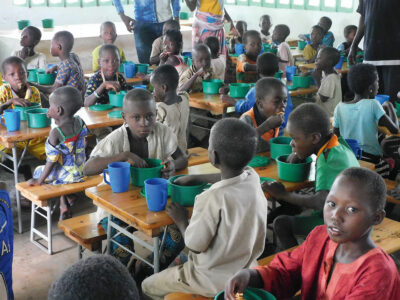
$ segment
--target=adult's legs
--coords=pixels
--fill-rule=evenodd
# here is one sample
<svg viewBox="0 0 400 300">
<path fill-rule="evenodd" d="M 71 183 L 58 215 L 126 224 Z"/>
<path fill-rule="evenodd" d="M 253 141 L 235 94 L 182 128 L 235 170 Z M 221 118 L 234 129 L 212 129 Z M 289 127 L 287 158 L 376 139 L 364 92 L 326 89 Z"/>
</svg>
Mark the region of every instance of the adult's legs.
<svg viewBox="0 0 400 300">
<path fill-rule="evenodd" d="M 388 95 L 390 96 L 390 100 L 393 104 L 395 103 L 397 98 L 397 94 L 400 90 L 399 86 L 398 88 L 398 84 L 400 81 L 400 66 L 379 66 L 377 67 L 379 78 L 379 93 L 383 93 Z"/>
<path fill-rule="evenodd" d="M 162 35 L 162 28 L 164 23 L 150 23 L 138 22 L 135 27 L 134 34 L 135 41 L 138 58 L 140 63 L 149 63 L 152 46 L 153 41 L 157 38 Z"/>
</svg>

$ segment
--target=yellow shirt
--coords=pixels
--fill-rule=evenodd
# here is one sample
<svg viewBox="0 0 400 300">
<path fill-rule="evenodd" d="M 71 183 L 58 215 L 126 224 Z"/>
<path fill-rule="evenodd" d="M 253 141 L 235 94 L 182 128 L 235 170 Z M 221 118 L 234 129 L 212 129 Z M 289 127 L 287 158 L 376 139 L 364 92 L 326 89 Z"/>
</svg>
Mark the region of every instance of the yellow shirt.
<svg viewBox="0 0 400 300">
<path fill-rule="evenodd" d="M 102 45 L 100 45 L 94 49 L 92 53 L 92 68 L 93 72 L 94 72 L 98 71 L 100 67 L 99 66 L 98 59 L 99 61 L 99 52 Z M 120 53 L 120 57 L 121 63 L 127 60 L 124 53 L 122 49 L 118 48 Z"/>
<path fill-rule="evenodd" d="M 310 45 L 306 45 L 306 46 L 303 53 L 304 57 L 305 60 L 307 61 L 313 59 L 317 54 L 317 50 L 316 50 Z"/>
<path fill-rule="evenodd" d="M 13 96 L 13 92 L 10 85 L 9 84 L 5 84 L 1 86 L 0 87 L 0 103 L 3 104 L 7 102 L 9 100 L 18 97 L 14 94 Z M 33 103 L 41 103 L 41 102 L 40 94 L 37 88 L 32 86 L 28 86 L 31 91 L 29 97 L 29 91 L 27 91 L 28 96 L 27 100 L 28 100 Z M 14 108 L 13 104 L 10 108 Z"/>
<path fill-rule="evenodd" d="M 199 11 L 203 12 L 207 12 L 216 15 L 222 15 L 224 14 L 223 9 L 223 1 L 221 0 L 198 0 L 200 5 L 198 7 Z"/>
</svg>

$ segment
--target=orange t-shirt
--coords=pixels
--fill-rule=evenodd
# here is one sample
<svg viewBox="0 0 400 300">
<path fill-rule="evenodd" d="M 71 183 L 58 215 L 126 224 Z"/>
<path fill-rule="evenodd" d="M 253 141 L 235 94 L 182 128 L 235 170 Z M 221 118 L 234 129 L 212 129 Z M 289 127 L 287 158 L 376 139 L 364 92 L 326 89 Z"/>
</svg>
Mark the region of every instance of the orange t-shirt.
<svg viewBox="0 0 400 300">
<path fill-rule="evenodd" d="M 267 142 L 271 139 L 275 137 L 278 137 L 279 131 L 279 127 L 272 129 L 264 133 L 261 137 Z M 245 113 L 244 114 L 244 115 L 248 116 L 252 119 L 254 127 L 257 128 L 258 126 L 256 122 L 255 116 L 254 113 L 254 108 L 251 109 Z"/>
</svg>

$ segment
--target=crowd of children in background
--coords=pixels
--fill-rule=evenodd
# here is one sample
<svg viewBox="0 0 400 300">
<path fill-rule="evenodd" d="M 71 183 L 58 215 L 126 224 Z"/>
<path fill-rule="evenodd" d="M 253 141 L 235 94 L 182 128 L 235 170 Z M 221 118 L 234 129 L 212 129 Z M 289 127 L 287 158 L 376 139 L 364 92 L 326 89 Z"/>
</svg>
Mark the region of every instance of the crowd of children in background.
<svg viewBox="0 0 400 300">
<path fill-rule="evenodd" d="M 162 272 L 137 281 L 140 290 L 152 299 L 161 299 L 170 292 L 194 293 L 210 297 L 225 289 L 227 299 L 233 299 L 248 286 L 264 288 L 279 298 L 291 297 L 301 288 L 302 298 L 358 299 L 367 295 L 382 299 L 400 299 L 400 279 L 393 260 L 372 242 L 370 235 L 372 228 L 384 219 L 386 187 L 381 176 L 395 178 L 400 168 L 398 149 L 390 150 L 380 145 L 388 139 L 378 133 L 378 126 L 384 126 L 392 133 L 398 133 L 399 127 L 393 103 L 389 101 L 382 105 L 374 99 L 377 93 L 379 77 L 374 66 L 367 64 L 357 64 L 350 69 L 346 83 L 354 97 L 347 99 L 342 92 L 343 81 L 335 66 L 348 52 L 357 30 L 355 25 L 344 27 L 345 42 L 333 49 L 335 38 L 331 31 L 332 21 L 327 17 L 322 17 L 309 34 L 300 34 L 299 38 L 305 40 L 304 62 L 315 63 L 315 69 L 300 76 L 312 76 L 318 89 L 314 103 L 303 104 L 294 109 L 288 88 L 282 79 L 272 78 L 279 72 L 286 78 L 286 69 L 296 65 L 287 39 L 292 31 L 284 23 L 272 27 L 271 16 L 263 15 L 259 23 L 260 30 L 248 30 L 246 21 L 236 22 L 236 34 L 229 39 L 229 53 L 240 51 L 234 68 L 231 58 L 221 48 L 221 40 L 210 35 L 192 49 L 191 64 L 187 64 L 183 55 L 183 40 L 178 21 L 171 20 L 164 23 L 163 34 L 153 42 L 150 61 L 155 68 L 151 75 L 144 77 L 154 90 L 131 89 L 119 67 L 126 59 L 123 49 L 114 45 L 117 35 L 113 22 L 102 22 L 100 29 L 101 44 L 92 51 L 92 74 L 86 83 L 79 57 L 72 51 L 75 37 L 68 31 L 57 31 L 51 42 L 51 55 L 59 58 L 60 63 L 47 69 L 48 73 L 57 73 L 54 84 L 48 87 L 27 81 L 28 69 L 46 68 L 45 54 L 35 52 L 35 47 L 41 40 L 41 31 L 30 25 L 21 32 L 21 48 L 2 62 L 3 78 L 8 82 L 0 86 L 0 112 L 18 105 L 25 107 L 37 103 L 49 106 L 47 116 L 56 122 L 47 139 L 43 137 L 31 140 L 27 149 L 35 157 L 46 162 L 32 173 L 28 165 L 20 167 L 30 185 L 65 184 L 83 181 L 85 176 L 101 173 L 112 162 L 126 161 L 137 167 L 147 167 L 146 158 L 160 159 L 163 163 L 162 176 L 168 178 L 188 166 L 189 93 L 202 92 L 204 79 L 221 79 L 225 85 L 220 88 L 220 100 L 234 107 L 238 118 L 227 118 L 219 121 L 211 128 L 208 146 L 209 160 L 221 173 L 187 176 L 178 180 L 183 186 L 203 181 L 212 184 L 211 188 L 197 197 L 190 221 L 186 209 L 176 204 L 167 206 L 167 213 L 175 223 L 166 232 L 169 248 L 161 259 Z M 271 139 L 285 133 L 291 137 L 293 152 L 286 161 L 290 163 L 302 162 L 311 155 L 316 155 L 316 176 L 312 193 L 289 193 L 281 182 L 266 182 L 261 185 L 257 173 L 247 166 L 256 153 L 269 151 Z M 123 101 L 122 114 L 124 124 L 118 128 L 108 127 L 92 131 L 98 142 L 87 158 L 85 138 L 90 132 L 82 119 L 73 115 L 82 107 L 109 103 L 108 91 L 128 91 Z M 123 265 L 111 259 L 93 257 L 70 268 L 51 288 L 48 299 L 71 299 L 65 296 L 84 297 L 85 291 L 65 288 L 79 284 L 70 277 L 79 272 L 98 273 L 87 269 L 95 265 L 105 273 L 112 271 L 122 277 L 128 275 Z M 279 254 L 269 266 L 255 267 L 266 243 L 267 223 L 272 223 L 278 251 L 297 246 L 299 238 L 307 240 L 293 251 Z M 356 139 L 363 150 L 361 159 L 376 164 L 376 173 L 361 168 L 358 161 L 345 139 Z M 228 93 L 228 83 L 255 83 L 244 99 L 234 99 Z M 60 197 L 60 220 L 70 218 L 75 194 Z M 126 266 L 132 255 L 114 243 L 110 253 Z M 190 250 L 186 263 L 171 268 L 167 268 L 185 246 Z M 128 298 L 138 297 L 134 282 L 127 281 L 128 289 L 122 286 L 118 291 Z M 122 234 L 115 239 L 127 249 L 134 251 L 133 242 Z M 105 212 L 99 208 L 96 214 L 100 223 L 107 230 L 108 222 Z M 278 207 L 269 212 L 264 192 L 279 203 Z M 1 190 L 0 208 L 11 204 Z M 264 44 L 276 49 L 276 53 L 263 53 Z M 0 209 L 0 223 L 7 219 L 7 213 Z M 27 143 L 17 143 L 18 149 L 24 149 Z M 124 222 L 113 217 L 113 221 L 123 226 Z"/>
</svg>

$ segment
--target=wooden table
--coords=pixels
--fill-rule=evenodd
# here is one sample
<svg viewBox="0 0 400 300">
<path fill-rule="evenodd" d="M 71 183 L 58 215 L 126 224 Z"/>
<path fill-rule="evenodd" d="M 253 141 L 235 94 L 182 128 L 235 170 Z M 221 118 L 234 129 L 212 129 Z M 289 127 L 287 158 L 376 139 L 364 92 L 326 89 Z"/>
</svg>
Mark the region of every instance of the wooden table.
<svg viewBox="0 0 400 300">
<path fill-rule="evenodd" d="M 318 92 L 318 88 L 316 86 L 312 86 L 308 88 L 299 88 L 295 90 L 290 90 L 289 93 L 291 97 L 295 96 L 299 96 L 311 94 L 316 93 Z"/>
<path fill-rule="evenodd" d="M 226 103 L 223 103 L 221 99 L 220 98 L 220 94 L 215 94 L 211 95 L 205 94 L 201 92 L 197 92 L 199 93 L 195 93 L 189 94 L 189 103 L 190 107 L 196 108 L 208 111 L 213 114 L 216 115 L 225 115 L 228 107 L 233 107 L 233 106 Z"/>
<path fill-rule="evenodd" d="M 296 49 L 292 49 L 290 50 L 293 58 L 295 59 L 298 58 L 304 57 L 304 50 L 299 50 L 297 47 Z"/>
<path fill-rule="evenodd" d="M 316 68 L 315 63 L 311 63 L 309 64 L 300 64 L 298 67 L 303 70 L 308 71 Z M 341 69 L 335 69 L 338 73 L 343 74 L 345 74 L 349 72 L 348 62 L 344 62 Z"/>
</svg>

